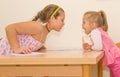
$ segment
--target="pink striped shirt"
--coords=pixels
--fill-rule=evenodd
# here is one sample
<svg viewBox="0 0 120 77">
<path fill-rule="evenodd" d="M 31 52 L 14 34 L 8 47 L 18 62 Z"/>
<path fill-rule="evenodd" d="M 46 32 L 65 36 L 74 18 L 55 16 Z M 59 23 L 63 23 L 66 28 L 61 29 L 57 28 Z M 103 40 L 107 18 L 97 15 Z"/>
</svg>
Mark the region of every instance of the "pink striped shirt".
<svg viewBox="0 0 120 77">
<path fill-rule="evenodd" d="M 18 40 L 21 48 L 22 47 L 30 47 L 32 51 L 35 51 L 42 47 L 43 44 L 40 42 L 36 40 L 30 35 L 18 35 Z M 4 38 L 0 40 L 0 55 L 7 55 L 13 52 L 13 50 L 11 48 L 7 38 Z M 12 38 L 12 37 L 11 36 L 11 38 Z"/>
</svg>

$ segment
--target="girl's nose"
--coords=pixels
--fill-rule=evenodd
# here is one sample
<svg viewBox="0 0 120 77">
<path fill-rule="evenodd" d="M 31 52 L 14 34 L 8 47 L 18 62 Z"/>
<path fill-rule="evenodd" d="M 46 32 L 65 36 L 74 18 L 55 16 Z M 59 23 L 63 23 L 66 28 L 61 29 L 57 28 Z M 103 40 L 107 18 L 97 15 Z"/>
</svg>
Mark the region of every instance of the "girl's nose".
<svg viewBox="0 0 120 77">
<path fill-rule="evenodd" d="M 84 28 L 83 23 L 82 25 L 83 30 Z"/>
</svg>

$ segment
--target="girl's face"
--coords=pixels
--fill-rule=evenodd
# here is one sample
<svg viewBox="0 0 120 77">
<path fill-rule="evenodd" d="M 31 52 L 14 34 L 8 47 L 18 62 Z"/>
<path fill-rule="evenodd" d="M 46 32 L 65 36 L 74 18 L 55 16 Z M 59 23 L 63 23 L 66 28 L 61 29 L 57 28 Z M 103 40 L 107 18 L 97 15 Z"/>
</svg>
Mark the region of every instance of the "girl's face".
<svg viewBox="0 0 120 77">
<path fill-rule="evenodd" d="M 82 28 L 83 28 L 86 34 L 89 34 L 91 32 L 92 26 L 88 21 L 88 20 L 85 19 L 87 18 L 83 18 Z"/>
<path fill-rule="evenodd" d="M 55 31 L 60 31 L 64 25 L 64 22 L 65 16 L 64 12 L 60 11 L 60 15 L 55 19 L 56 18 L 53 18 L 52 27 Z"/>
</svg>

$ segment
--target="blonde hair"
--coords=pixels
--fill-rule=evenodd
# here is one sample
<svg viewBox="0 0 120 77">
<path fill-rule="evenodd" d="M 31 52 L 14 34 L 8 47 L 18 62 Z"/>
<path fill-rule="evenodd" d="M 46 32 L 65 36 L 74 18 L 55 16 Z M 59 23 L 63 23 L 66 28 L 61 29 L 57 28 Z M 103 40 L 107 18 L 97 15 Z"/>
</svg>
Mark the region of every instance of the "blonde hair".
<svg viewBox="0 0 120 77">
<path fill-rule="evenodd" d="M 48 21 L 52 15 L 53 16 L 54 16 L 56 18 L 60 15 L 59 11 L 60 11 L 64 12 L 65 11 L 57 5 L 51 4 L 48 5 L 44 8 L 42 8 L 44 9 L 37 13 L 37 14 L 33 19 L 32 21 L 37 21 L 39 19 L 44 23 L 48 22 Z M 53 15 L 52 14 L 55 12 L 55 14 Z M 55 10 L 58 9 L 57 11 Z M 57 8 L 59 7 L 59 9 Z"/>
<path fill-rule="evenodd" d="M 84 16 L 84 17 L 87 16 L 87 20 L 91 23 L 96 23 L 98 26 L 99 27 L 103 28 L 104 31 L 108 31 L 108 27 L 106 15 L 103 11 L 95 12 L 97 11 L 89 11 L 85 13 Z"/>
</svg>

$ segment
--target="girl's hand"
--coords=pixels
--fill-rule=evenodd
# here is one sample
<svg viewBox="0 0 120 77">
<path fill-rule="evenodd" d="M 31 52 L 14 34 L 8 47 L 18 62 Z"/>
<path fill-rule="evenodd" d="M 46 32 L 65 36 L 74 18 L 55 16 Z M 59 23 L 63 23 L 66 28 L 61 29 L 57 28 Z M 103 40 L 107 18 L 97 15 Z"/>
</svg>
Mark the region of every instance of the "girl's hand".
<svg viewBox="0 0 120 77">
<path fill-rule="evenodd" d="M 22 47 L 20 48 L 19 48 L 15 50 L 14 49 L 14 53 L 25 54 L 29 54 L 33 51 L 31 51 L 31 48 L 27 47 Z"/>
<path fill-rule="evenodd" d="M 83 49 L 87 50 L 91 49 L 91 45 L 90 45 L 87 43 L 83 43 Z"/>
</svg>

